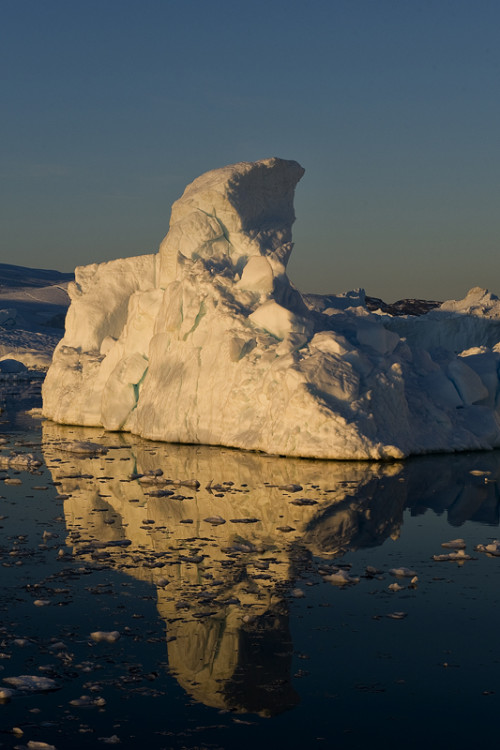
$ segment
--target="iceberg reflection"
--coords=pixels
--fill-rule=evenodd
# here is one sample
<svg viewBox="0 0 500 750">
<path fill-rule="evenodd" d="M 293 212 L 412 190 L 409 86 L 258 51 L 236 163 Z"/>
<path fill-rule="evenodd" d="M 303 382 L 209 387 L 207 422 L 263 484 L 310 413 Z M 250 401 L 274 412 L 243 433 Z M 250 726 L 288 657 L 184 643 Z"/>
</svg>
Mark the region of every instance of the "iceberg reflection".
<svg viewBox="0 0 500 750">
<path fill-rule="evenodd" d="M 438 513 L 446 510 L 456 525 L 469 513 L 497 519 L 498 502 L 495 478 L 496 454 L 420 459 L 399 463 L 331 462 L 274 457 L 222 448 L 153 443 L 122 433 L 110 433 L 82 427 L 66 427 L 48 422 L 43 424 L 43 447 L 46 463 L 63 498 L 68 541 L 75 555 L 122 571 L 156 586 L 158 612 L 166 623 L 169 668 L 191 698 L 213 707 L 271 715 L 289 709 L 299 701 L 291 679 L 292 646 L 288 618 L 288 600 L 296 577 L 313 556 L 332 560 L 351 550 L 383 544 L 388 537 L 398 538 L 405 507 L 418 514 L 430 506 Z M 106 455 L 79 455 L 63 450 L 73 441 L 91 440 L 109 448 Z M 489 467 L 490 474 L 473 476 L 469 471 L 478 465 Z"/>
</svg>

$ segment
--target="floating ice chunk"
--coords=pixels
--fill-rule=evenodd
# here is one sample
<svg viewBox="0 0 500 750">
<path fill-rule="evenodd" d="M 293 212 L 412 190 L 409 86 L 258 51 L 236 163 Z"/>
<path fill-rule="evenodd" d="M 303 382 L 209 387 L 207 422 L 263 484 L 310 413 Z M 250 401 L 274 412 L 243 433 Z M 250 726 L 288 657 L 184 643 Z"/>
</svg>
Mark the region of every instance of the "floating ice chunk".
<svg viewBox="0 0 500 750">
<path fill-rule="evenodd" d="M 486 553 L 491 556 L 500 556 L 500 540 L 494 540 L 494 541 L 485 545 L 480 545 L 482 544 L 477 545 L 475 549 L 478 551 Z"/>
<path fill-rule="evenodd" d="M 432 559 L 439 562 L 450 561 L 463 562 L 461 561 L 473 560 L 474 558 L 467 554 L 463 548 L 455 552 L 452 552 L 447 554 L 433 555 Z"/>
<path fill-rule="evenodd" d="M 15 695 L 16 691 L 8 688 L 4 688 L 0 687 L 0 701 L 7 701 L 11 699 L 13 695 Z"/>
<path fill-rule="evenodd" d="M 56 690 L 60 686 L 52 679 L 36 675 L 19 675 L 21 676 L 3 678 L 3 681 L 16 688 L 21 691 L 30 692 L 42 692 Z"/>
<path fill-rule="evenodd" d="M 38 468 L 42 463 L 38 457 L 31 453 L 17 453 L 13 452 L 8 455 L 4 454 L 0 454 L 0 468 L 10 468 L 29 471 Z"/>
<path fill-rule="evenodd" d="M 70 705 L 77 707 L 98 707 L 102 706 L 106 704 L 106 700 L 100 696 L 95 698 L 88 695 L 83 695 L 79 698 L 69 701 Z"/>
<path fill-rule="evenodd" d="M 389 571 L 391 575 L 398 577 L 405 577 L 412 578 L 417 575 L 416 572 L 411 569 L 404 567 L 400 567 L 398 568 L 394 568 Z"/>
<path fill-rule="evenodd" d="M 343 570 L 339 570 L 339 571 L 323 576 L 323 580 L 330 583 L 334 585 L 340 586 L 351 585 L 359 583 L 359 577 L 354 577 L 350 575 L 347 571 Z"/>
<path fill-rule="evenodd" d="M 388 618 L 396 620 L 401 620 L 407 617 L 407 612 L 398 611 L 397 612 L 389 613 L 387 616 Z"/>
<path fill-rule="evenodd" d="M 397 592 L 405 589 L 405 587 L 395 582 L 388 586 L 388 588 L 390 591 Z"/>
<path fill-rule="evenodd" d="M 459 538 L 457 539 L 451 540 L 447 542 L 442 543 L 441 546 L 444 548 L 454 549 L 457 550 L 464 549 L 466 548 L 466 544 L 464 539 Z"/>
<path fill-rule="evenodd" d="M 41 741 L 29 740 L 26 746 L 29 750 L 56 750 L 56 746 Z"/>
<path fill-rule="evenodd" d="M 119 631 L 95 631 L 90 634 L 90 637 L 96 642 L 101 642 L 114 643 L 120 639 L 121 635 Z"/>
</svg>

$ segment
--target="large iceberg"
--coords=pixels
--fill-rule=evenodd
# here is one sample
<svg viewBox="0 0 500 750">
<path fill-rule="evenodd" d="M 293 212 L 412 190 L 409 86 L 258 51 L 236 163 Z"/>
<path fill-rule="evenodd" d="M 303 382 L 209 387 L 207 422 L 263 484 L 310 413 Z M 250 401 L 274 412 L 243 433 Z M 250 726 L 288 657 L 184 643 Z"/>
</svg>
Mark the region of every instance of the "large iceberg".
<svg viewBox="0 0 500 750">
<path fill-rule="evenodd" d="M 230 446 L 282 455 L 339 459 L 392 459 L 419 453 L 500 447 L 499 365 L 500 355 L 500 300 L 483 290 L 475 289 L 461 302 L 446 303 L 422 316 L 395 317 L 366 309 L 362 291 L 320 301 L 301 295 L 286 276 L 286 267 L 292 248 L 293 192 L 304 171 L 297 162 L 273 158 L 252 163 L 244 162 L 209 172 L 196 179 L 173 205 L 169 231 L 157 253 L 77 268 L 64 336 L 56 350 L 43 387 L 44 415 L 57 422 L 127 431 L 155 440 Z"/>
</svg>

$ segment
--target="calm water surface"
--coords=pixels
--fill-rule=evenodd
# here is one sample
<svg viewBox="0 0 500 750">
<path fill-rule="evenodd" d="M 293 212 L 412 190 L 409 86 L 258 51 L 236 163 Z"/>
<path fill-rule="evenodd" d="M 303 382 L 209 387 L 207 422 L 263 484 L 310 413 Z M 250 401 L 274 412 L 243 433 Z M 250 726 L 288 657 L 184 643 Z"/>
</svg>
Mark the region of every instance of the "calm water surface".
<svg viewBox="0 0 500 750">
<path fill-rule="evenodd" d="M 500 462 L 499 452 L 427 457 L 389 464 L 323 462 L 268 457 L 224 449 L 151 443 L 130 436 L 56 425 L 27 416 L 24 410 L 37 403 L 37 391 L 27 387 L 7 393 L 0 434 L 9 440 L 2 452 L 36 452 L 44 462 L 37 473 L 0 470 L 0 681 L 21 675 L 44 676 L 54 680 L 54 691 L 20 691 L 0 705 L 0 748 L 25 748 L 38 741 L 63 749 L 117 745 L 123 748 L 204 748 L 305 747 L 370 748 L 436 746 L 450 742 L 456 749 L 497 740 L 500 650 L 498 639 L 500 584 L 500 561 L 474 549 L 498 537 Z M 462 537 L 473 560 L 437 563 L 432 556 L 450 552 L 441 543 Z M 108 449 L 106 454 L 75 454 L 73 442 L 90 440 Z M 90 635 L 95 631 L 119 631 L 119 641 L 97 643 Z M 389 570 L 404 567 L 417 575 L 397 578 Z M 351 576 L 353 583 L 335 586 L 337 573 Z"/>
</svg>

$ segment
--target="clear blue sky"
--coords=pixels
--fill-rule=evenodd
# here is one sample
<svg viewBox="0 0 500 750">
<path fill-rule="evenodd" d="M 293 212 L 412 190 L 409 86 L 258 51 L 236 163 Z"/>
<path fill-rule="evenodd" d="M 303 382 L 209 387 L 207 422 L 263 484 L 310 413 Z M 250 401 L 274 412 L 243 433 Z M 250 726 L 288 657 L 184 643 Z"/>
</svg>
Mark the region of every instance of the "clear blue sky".
<svg viewBox="0 0 500 750">
<path fill-rule="evenodd" d="M 155 251 L 167 230 L 171 204 L 196 175 L 231 162 L 277 156 L 298 160 L 307 170 L 296 192 L 295 248 L 289 268 L 291 278 L 302 291 L 339 292 L 363 285 L 368 293 L 391 300 L 406 296 L 437 298 L 461 297 L 470 286 L 479 285 L 500 293 L 500 2 L 483 0 L 251 0 L 2 0 L 0 4 L 1 135 L 0 262 L 70 270 L 80 264 Z"/>
</svg>

